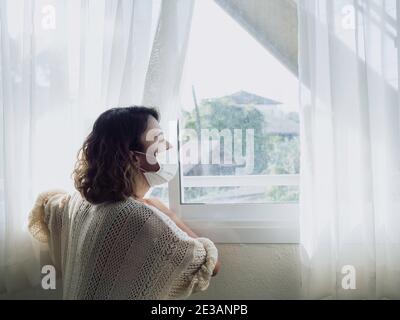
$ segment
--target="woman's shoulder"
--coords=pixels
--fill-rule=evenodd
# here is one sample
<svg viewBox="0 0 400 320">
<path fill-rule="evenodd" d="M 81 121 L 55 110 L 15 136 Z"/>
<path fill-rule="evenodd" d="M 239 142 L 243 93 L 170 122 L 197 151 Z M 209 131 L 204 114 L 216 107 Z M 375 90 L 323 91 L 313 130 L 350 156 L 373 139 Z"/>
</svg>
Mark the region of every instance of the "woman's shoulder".
<svg viewBox="0 0 400 320">
<path fill-rule="evenodd" d="M 145 219 L 151 231 L 156 232 L 168 233 L 172 236 L 177 240 L 186 241 L 190 241 L 194 239 L 188 235 L 188 234 L 178 227 L 172 219 L 166 214 L 154 206 L 148 204 L 130 197 L 127 202 L 132 210 L 132 213 Z M 143 213 L 140 215 L 136 214 L 139 212 Z"/>
</svg>

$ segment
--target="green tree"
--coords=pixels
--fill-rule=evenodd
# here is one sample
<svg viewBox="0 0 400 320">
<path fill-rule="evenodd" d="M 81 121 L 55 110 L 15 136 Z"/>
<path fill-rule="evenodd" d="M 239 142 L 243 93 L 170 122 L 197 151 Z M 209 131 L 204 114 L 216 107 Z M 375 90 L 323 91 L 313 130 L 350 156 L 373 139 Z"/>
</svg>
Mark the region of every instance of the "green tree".
<svg viewBox="0 0 400 320">
<path fill-rule="evenodd" d="M 215 129 L 221 131 L 225 129 L 230 129 L 233 138 L 235 129 L 242 129 L 242 141 L 235 141 L 234 145 L 238 146 L 242 145 L 242 154 L 245 155 L 246 151 L 246 130 L 250 129 L 254 130 L 254 152 L 256 156 L 255 162 L 254 173 L 257 174 L 261 173 L 265 170 L 267 163 L 267 152 L 265 143 L 267 136 L 265 133 L 265 127 L 264 116 L 260 111 L 253 107 L 244 107 L 231 104 L 225 99 L 210 99 L 202 102 L 199 107 L 201 118 L 201 128 L 211 130 Z M 196 112 L 184 112 L 185 124 L 185 128 L 196 129 Z M 223 144 L 221 144 L 221 150 L 223 151 Z"/>
<path fill-rule="evenodd" d="M 253 174 L 299 174 L 299 136 L 294 133 L 279 133 L 279 125 L 285 126 L 297 126 L 299 122 L 298 114 L 294 112 L 288 113 L 279 112 L 275 115 L 273 111 L 266 110 L 263 114 L 250 100 L 247 105 L 241 104 L 236 104 L 228 97 L 202 100 L 198 107 L 200 117 L 201 129 L 219 130 L 230 129 L 233 137 L 234 129 L 242 129 L 242 141 L 235 141 L 235 145 L 242 145 L 243 149 L 241 154 L 245 155 L 246 149 L 246 129 L 254 129 L 254 169 Z M 216 197 L 232 190 L 232 188 L 185 188 L 185 199 L 202 202 L 210 198 Z M 266 193 L 265 198 L 269 201 L 298 201 L 298 188 L 294 187 L 280 186 L 270 188 Z M 191 112 L 183 112 L 184 128 L 197 130 L 198 119 L 195 110 Z M 278 128 L 277 133 L 269 133 L 272 123 L 274 128 Z M 222 143 L 221 145 L 221 152 L 224 150 Z M 223 153 L 220 158 L 223 159 Z"/>
</svg>

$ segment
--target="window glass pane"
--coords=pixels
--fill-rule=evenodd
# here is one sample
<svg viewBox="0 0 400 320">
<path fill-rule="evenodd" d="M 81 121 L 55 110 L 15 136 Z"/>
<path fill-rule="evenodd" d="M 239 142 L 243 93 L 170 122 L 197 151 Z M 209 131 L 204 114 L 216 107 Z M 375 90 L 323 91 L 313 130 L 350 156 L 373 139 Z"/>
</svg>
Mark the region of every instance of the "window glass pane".
<svg viewBox="0 0 400 320">
<path fill-rule="evenodd" d="M 196 1 L 190 40 L 182 94 L 182 115 L 180 121 L 180 141 L 181 187 L 183 203 L 236 203 L 287 202 L 298 201 L 299 190 L 297 185 L 287 185 L 284 178 L 281 183 L 275 178 L 276 185 L 260 186 L 260 179 L 266 180 L 269 176 L 297 175 L 299 171 L 299 140 L 298 85 L 297 78 L 286 67 L 213 1 Z M 237 186 L 210 185 L 200 178 L 196 184 L 196 177 L 217 177 L 219 176 L 232 177 L 255 176 L 250 182 L 255 185 L 245 185 L 237 178 Z"/>
<path fill-rule="evenodd" d="M 169 206 L 168 186 L 167 184 L 166 184 L 163 185 L 158 187 L 151 188 L 146 196 L 146 198 L 157 198 L 163 202 L 166 206 Z"/>
</svg>

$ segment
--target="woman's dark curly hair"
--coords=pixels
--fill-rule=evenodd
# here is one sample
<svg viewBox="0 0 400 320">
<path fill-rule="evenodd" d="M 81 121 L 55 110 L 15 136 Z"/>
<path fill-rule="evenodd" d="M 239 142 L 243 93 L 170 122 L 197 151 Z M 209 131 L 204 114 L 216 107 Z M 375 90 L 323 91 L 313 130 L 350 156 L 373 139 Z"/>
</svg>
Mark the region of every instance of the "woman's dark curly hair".
<svg viewBox="0 0 400 320">
<path fill-rule="evenodd" d="M 123 108 L 115 108 L 108 110 L 101 114 L 95 122 L 92 131 L 87 137 L 78 153 L 78 157 L 73 174 L 75 187 L 88 202 L 95 204 L 109 201 L 114 202 L 124 200 L 128 197 L 132 196 L 134 192 L 134 177 L 137 172 L 136 168 L 132 164 L 133 159 L 129 151 L 145 151 L 141 142 L 141 138 L 146 129 L 149 116 L 153 116 L 158 122 L 160 114 L 153 108 L 135 106 Z"/>
</svg>

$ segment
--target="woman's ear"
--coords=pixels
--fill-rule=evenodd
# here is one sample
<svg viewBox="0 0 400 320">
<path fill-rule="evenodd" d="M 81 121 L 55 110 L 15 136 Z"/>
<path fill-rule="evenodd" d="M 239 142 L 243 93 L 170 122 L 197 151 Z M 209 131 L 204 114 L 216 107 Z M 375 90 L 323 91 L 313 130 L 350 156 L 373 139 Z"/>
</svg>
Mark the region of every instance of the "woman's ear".
<svg viewBox="0 0 400 320">
<path fill-rule="evenodd" d="M 140 162 L 138 156 L 134 153 L 136 152 L 130 151 L 129 150 L 130 157 L 133 164 L 137 169 L 140 167 Z"/>
</svg>

